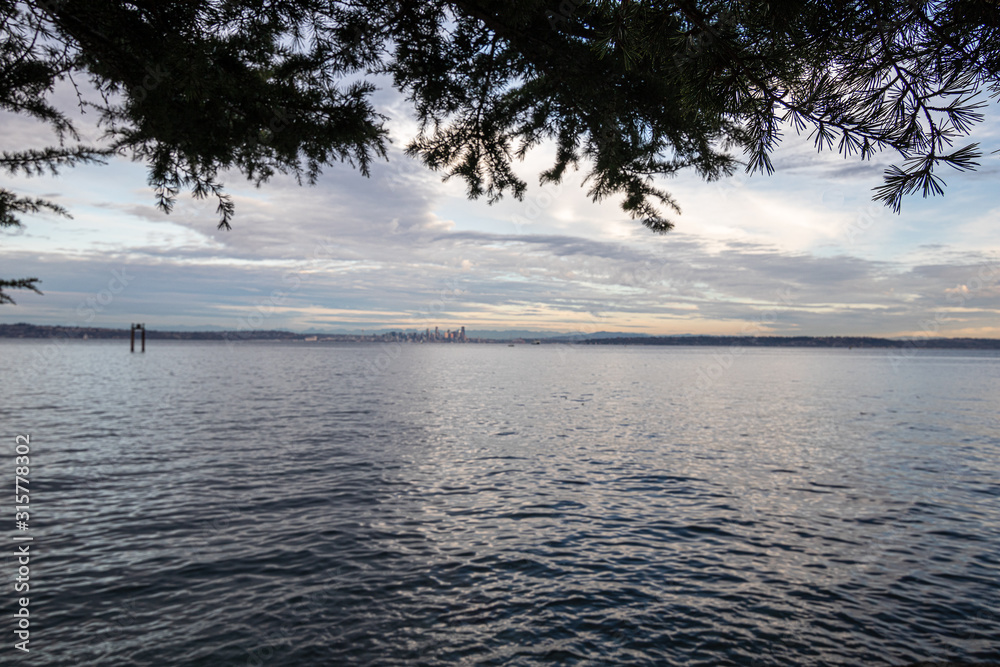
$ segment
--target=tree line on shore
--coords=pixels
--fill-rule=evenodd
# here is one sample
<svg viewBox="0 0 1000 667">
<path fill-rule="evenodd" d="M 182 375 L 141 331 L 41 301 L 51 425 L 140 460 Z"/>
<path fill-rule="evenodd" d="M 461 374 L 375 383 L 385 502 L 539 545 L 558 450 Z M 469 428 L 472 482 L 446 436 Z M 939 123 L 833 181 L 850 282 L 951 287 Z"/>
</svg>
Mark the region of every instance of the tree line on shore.
<svg viewBox="0 0 1000 667">
<path fill-rule="evenodd" d="M 841 348 L 896 348 L 921 347 L 929 349 L 1000 349 L 1000 339 L 911 337 L 903 339 L 851 336 L 734 336 L 680 335 L 676 336 L 630 336 L 581 339 L 570 336 L 555 336 L 532 338 L 542 344 L 579 345 L 708 346 Z M 316 341 L 320 339 L 332 342 L 374 342 L 397 339 L 389 334 L 309 334 L 278 330 L 228 331 L 161 331 L 148 329 L 146 335 L 149 340 L 254 341 Z M 92 327 L 71 327 L 17 323 L 13 324 L 0 324 L 0 338 L 69 339 L 128 339 L 130 330 Z M 470 342 L 490 343 L 529 342 L 521 336 L 508 338 L 469 338 Z"/>
</svg>

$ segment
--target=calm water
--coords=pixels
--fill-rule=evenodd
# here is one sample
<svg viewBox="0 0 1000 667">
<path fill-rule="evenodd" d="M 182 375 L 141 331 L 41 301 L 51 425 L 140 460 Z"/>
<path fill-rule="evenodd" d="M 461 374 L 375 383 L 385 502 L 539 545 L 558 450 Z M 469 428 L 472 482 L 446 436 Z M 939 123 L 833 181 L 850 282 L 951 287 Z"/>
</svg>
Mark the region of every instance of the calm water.
<svg viewBox="0 0 1000 667">
<path fill-rule="evenodd" d="M 14 435 L 31 436 L 31 655 L 31 665 L 412 665 L 461 664 L 874 665 L 950 659 L 974 662 L 1000 659 L 1000 357 L 994 352 L 923 352 L 892 365 L 885 351 L 773 349 L 730 354 L 729 349 L 411 345 L 403 347 L 150 342 L 146 355 L 128 353 L 127 342 L 2 341 L 0 347 L 4 488 L 12 487 Z M 4 657 L 12 660 L 14 591 L 4 586 Z"/>
</svg>

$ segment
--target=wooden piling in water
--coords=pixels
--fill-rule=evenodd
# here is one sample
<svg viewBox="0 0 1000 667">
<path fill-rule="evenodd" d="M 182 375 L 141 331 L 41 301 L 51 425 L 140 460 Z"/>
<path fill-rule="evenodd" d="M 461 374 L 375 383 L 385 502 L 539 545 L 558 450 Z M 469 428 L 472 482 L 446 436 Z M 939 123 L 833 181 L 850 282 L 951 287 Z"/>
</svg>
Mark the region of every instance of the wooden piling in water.
<svg viewBox="0 0 1000 667">
<path fill-rule="evenodd" d="M 135 341 L 135 334 L 136 330 L 141 330 L 141 352 L 144 353 L 145 349 L 146 332 L 144 324 L 138 323 L 140 324 L 132 323 L 130 330 L 130 352 L 134 353 Z"/>
</svg>

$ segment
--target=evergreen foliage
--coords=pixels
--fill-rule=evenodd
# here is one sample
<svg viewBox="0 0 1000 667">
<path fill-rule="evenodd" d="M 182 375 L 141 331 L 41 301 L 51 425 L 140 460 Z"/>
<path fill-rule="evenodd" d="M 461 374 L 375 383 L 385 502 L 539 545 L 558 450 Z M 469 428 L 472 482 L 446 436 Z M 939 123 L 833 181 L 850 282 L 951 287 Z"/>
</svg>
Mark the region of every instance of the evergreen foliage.
<svg viewBox="0 0 1000 667">
<path fill-rule="evenodd" d="M 588 169 L 586 180 L 592 199 L 621 195 L 623 209 L 655 232 L 665 232 L 674 225 L 660 209 L 681 210 L 653 179 L 690 168 L 709 181 L 731 174 L 742 165 L 750 171 L 773 172 L 770 155 L 788 129 L 809 133 L 817 148 L 867 159 L 880 150 L 894 151 L 899 158 L 873 196 L 898 211 L 905 194 L 942 194 L 941 166 L 973 170 L 983 155 L 977 144 L 958 145 L 983 118 L 981 108 L 1000 93 L 1000 12 L 996 0 L 776 0 L 772 2 L 690 0 L 278 0 L 265 3 L 242 0 L 0 0 L 0 108 L 45 122 L 58 134 L 58 147 L 1 154 L 0 170 L 31 176 L 120 154 L 146 164 L 159 208 L 169 212 L 181 190 L 218 200 L 219 226 L 228 229 L 235 211 L 219 180 L 220 171 L 238 170 L 258 186 L 276 173 L 291 173 L 301 182 L 314 182 L 324 165 L 345 160 L 367 175 L 372 159 L 386 157 L 385 118 L 370 105 L 374 76 L 384 75 L 411 101 L 421 127 L 406 151 L 447 177 L 461 177 L 471 198 L 522 197 L 527 187 L 512 165 L 542 141 L 556 145 L 555 163 L 540 175 L 541 182 L 558 182 L 570 167 Z M 57 80 L 86 79 L 99 96 L 79 103 L 97 112 L 106 134 L 101 146 L 67 146 L 66 140 L 78 140 L 70 119 L 48 101 Z M 0 189 L 0 227 L 18 226 L 20 214 L 64 209 Z M 10 301 L 1 288 L 34 287 L 35 279 L 0 282 L 0 302 Z"/>
</svg>

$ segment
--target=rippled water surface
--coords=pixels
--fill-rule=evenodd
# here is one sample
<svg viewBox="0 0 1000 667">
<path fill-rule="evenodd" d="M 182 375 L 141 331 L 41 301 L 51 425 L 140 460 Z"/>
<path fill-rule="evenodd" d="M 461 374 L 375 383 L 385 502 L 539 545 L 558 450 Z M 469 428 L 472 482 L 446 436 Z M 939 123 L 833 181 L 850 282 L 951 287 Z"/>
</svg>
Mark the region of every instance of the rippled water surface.
<svg viewBox="0 0 1000 667">
<path fill-rule="evenodd" d="M 873 665 L 949 659 L 973 662 L 1000 660 L 1000 355 L 988 352 L 923 352 L 891 361 L 885 351 L 845 350 L 434 345 L 362 346 L 150 342 L 147 354 L 129 354 L 126 342 L 3 341 L 0 346 L 7 487 L 13 486 L 13 436 L 30 433 L 32 510 L 31 665 L 391 665 L 482 664 Z M 16 597 L 7 585 L 1 601 L 8 620 Z"/>
</svg>

